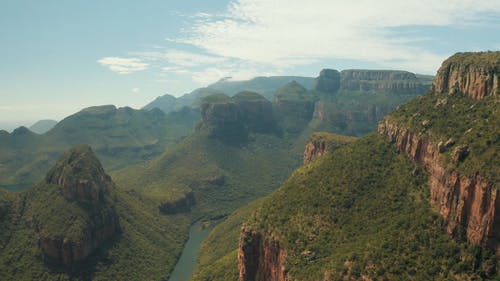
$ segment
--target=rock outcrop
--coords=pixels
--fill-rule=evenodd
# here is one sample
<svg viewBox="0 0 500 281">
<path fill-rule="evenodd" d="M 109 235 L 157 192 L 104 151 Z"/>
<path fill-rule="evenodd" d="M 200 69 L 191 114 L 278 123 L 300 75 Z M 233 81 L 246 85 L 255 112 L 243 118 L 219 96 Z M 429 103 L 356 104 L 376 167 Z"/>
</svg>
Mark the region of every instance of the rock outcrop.
<svg viewBox="0 0 500 281">
<path fill-rule="evenodd" d="M 39 244 L 45 258 L 49 261 L 62 264 L 67 267 L 71 267 L 84 260 L 107 241 L 119 232 L 120 227 L 118 216 L 114 210 L 110 192 L 114 185 L 110 178 L 105 172 L 90 147 L 83 144 L 74 148 L 64 155 L 60 161 L 50 170 L 45 179 L 46 184 L 42 186 L 42 190 L 37 192 L 49 192 L 54 188 L 59 192 L 53 192 L 51 196 L 62 196 L 62 199 L 52 198 L 52 202 L 60 202 L 62 207 L 67 206 L 66 213 L 53 212 L 50 206 L 45 206 L 45 210 L 35 210 L 36 214 L 33 220 L 35 227 L 39 234 Z M 54 225 L 53 221 L 60 221 L 63 225 Z M 52 213 L 51 217 L 47 217 L 46 211 Z M 62 216 L 59 219 L 53 216 Z"/>
<path fill-rule="evenodd" d="M 300 119 L 309 120 L 311 119 L 314 110 L 314 106 L 316 99 L 316 97 L 295 81 L 293 81 L 280 88 L 277 92 L 275 96 L 275 104 L 280 114 L 286 116 L 293 116 Z"/>
<path fill-rule="evenodd" d="M 94 204 L 101 204 L 107 190 L 112 184 L 111 177 L 106 174 L 102 166 L 90 148 L 90 147 L 82 145 L 70 150 L 47 174 L 45 180 L 47 183 L 59 186 L 64 197 L 68 200 L 75 200 L 81 202 L 86 202 Z"/>
<path fill-rule="evenodd" d="M 233 97 L 237 104 L 243 117 L 243 121 L 248 130 L 254 132 L 258 132 L 263 133 L 270 132 L 276 129 L 276 123 L 271 102 L 261 95 L 257 93 L 248 91 L 244 91 L 237 94 Z"/>
<path fill-rule="evenodd" d="M 414 73 L 403 71 L 379 70 L 343 70 L 341 73 L 341 80 L 340 87 L 342 90 L 361 91 L 376 91 L 393 92 L 403 94 L 421 94 L 429 87 L 421 82 Z"/>
<path fill-rule="evenodd" d="M 445 220 L 447 233 L 455 237 L 465 236 L 470 242 L 492 250 L 500 255 L 500 195 L 496 187 L 492 183 L 488 182 L 478 173 L 472 176 L 466 176 L 446 167 L 439 151 L 439 145 L 434 143 L 404 127 L 400 126 L 386 119 L 378 126 L 378 133 L 394 143 L 399 151 L 406 153 L 413 161 L 423 165 L 429 174 L 429 183 L 431 194 L 430 203 Z"/>
<path fill-rule="evenodd" d="M 438 93 L 450 93 L 452 94 L 457 92 L 464 93 L 477 100 L 483 99 L 487 96 L 496 96 L 500 95 L 500 62 L 497 54 L 495 57 L 495 52 L 483 52 L 481 53 L 460 53 L 455 55 L 444 61 L 441 67 L 438 71 L 435 79 L 433 85 L 434 90 Z"/>
<path fill-rule="evenodd" d="M 280 246 L 279 242 L 271 239 L 264 237 L 259 233 L 242 229 L 239 243 L 238 260 L 240 281 L 283 281 L 288 280 L 284 264 L 286 257 L 286 253 Z"/>
<path fill-rule="evenodd" d="M 194 193 L 190 191 L 175 200 L 163 203 L 159 206 L 159 211 L 164 214 L 174 214 L 188 212 L 190 211 L 192 206 L 195 204 L 195 200 Z"/>
<path fill-rule="evenodd" d="M 340 86 L 340 74 L 337 70 L 331 69 L 323 69 L 320 73 L 320 75 L 315 79 L 314 88 L 316 91 L 329 93 L 333 93 L 337 92 Z"/>
<path fill-rule="evenodd" d="M 215 95 L 210 95 L 203 100 L 201 105 L 202 123 L 203 128 L 207 130 L 209 134 L 209 136 L 221 139 L 221 140 L 231 142 L 239 142 L 247 139 L 248 133 L 244 125 L 244 120 L 242 112 L 236 102 L 231 98 L 223 94 L 217 94 Z"/>
<path fill-rule="evenodd" d="M 303 164 L 308 164 L 324 155 L 329 152 L 331 152 L 340 147 L 356 140 L 356 137 L 351 137 L 339 135 L 331 133 L 323 132 L 315 132 L 311 137 L 306 145 L 304 152 L 303 159 Z"/>
</svg>

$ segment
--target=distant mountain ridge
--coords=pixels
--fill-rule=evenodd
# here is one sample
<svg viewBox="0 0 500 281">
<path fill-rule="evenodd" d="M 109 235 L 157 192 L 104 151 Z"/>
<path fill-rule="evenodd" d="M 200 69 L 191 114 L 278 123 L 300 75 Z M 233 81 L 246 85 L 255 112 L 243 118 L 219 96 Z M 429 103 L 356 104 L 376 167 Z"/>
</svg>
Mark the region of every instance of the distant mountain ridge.
<svg viewBox="0 0 500 281">
<path fill-rule="evenodd" d="M 45 133 L 54 127 L 57 123 L 57 121 L 49 119 L 43 119 L 45 120 L 40 120 L 35 123 L 29 127 L 30 130 L 38 134 L 42 134 Z"/>
<path fill-rule="evenodd" d="M 27 187 L 42 177 L 47 171 L 47 167 L 53 164 L 64 151 L 76 145 L 84 143 L 92 146 L 107 168 L 114 169 L 130 164 L 146 160 L 160 154 L 167 147 L 176 143 L 191 132 L 199 118 L 199 113 L 188 109 L 167 114 L 157 109 L 152 111 L 142 110 L 135 110 L 129 107 L 117 108 L 112 105 L 105 105 L 86 108 L 63 119 L 49 131 L 41 135 L 36 134 L 24 127 L 17 128 L 10 134 L 4 131 L 0 131 L 0 182 L 0 186 L 12 186 L 12 190 L 21 187 Z"/>
</svg>

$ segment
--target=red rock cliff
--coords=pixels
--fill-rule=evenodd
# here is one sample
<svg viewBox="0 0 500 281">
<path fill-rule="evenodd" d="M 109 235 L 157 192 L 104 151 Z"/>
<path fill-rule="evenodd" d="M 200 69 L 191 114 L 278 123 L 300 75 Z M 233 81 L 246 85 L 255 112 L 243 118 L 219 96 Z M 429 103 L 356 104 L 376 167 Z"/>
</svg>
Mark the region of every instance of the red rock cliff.
<svg viewBox="0 0 500 281">
<path fill-rule="evenodd" d="M 238 260 L 240 281 L 282 281 L 289 280 L 283 265 L 286 258 L 286 252 L 280 247 L 279 242 L 265 237 L 259 233 L 242 229 L 239 243 Z"/>
<path fill-rule="evenodd" d="M 464 54 L 457 54 L 451 57 L 444 62 L 438 72 L 433 84 L 434 90 L 438 93 L 451 93 L 458 92 L 465 93 L 474 99 L 482 99 L 487 96 L 496 95 L 500 95 L 500 62 L 494 59 L 493 53 L 484 52 L 486 53 Z"/>
<path fill-rule="evenodd" d="M 303 157 L 303 163 L 307 164 L 319 158 L 328 152 L 331 152 L 340 147 L 354 141 L 358 138 L 340 135 L 324 132 L 315 132 L 311 137 L 306 145 Z"/>
<path fill-rule="evenodd" d="M 500 195 L 497 189 L 478 174 L 468 177 L 451 170 L 444 165 L 437 145 L 421 137 L 408 129 L 392 123 L 386 119 L 378 125 L 378 133 L 394 143 L 399 151 L 406 153 L 414 161 L 423 165 L 429 174 L 429 182 L 431 194 L 430 203 L 440 214 L 445 219 L 447 233 L 455 237 L 465 235 L 470 242 L 494 250 L 498 255 L 500 251 Z"/>
</svg>

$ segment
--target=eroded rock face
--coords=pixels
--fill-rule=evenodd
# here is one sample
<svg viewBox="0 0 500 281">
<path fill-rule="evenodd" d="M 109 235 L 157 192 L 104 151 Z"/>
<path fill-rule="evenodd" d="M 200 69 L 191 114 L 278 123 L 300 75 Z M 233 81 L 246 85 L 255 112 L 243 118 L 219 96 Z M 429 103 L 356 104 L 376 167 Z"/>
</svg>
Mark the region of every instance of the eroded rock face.
<svg viewBox="0 0 500 281">
<path fill-rule="evenodd" d="M 286 252 L 282 249 L 277 241 L 263 237 L 261 234 L 243 229 L 242 230 L 239 243 L 238 260 L 240 281 L 283 281 L 288 280 L 284 265 L 286 257 Z"/>
<path fill-rule="evenodd" d="M 261 95 L 257 93 L 246 91 L 248 92 L 241 92 L 235 95 L 233 98 L 236 102 L 239 108 L 242 115 L 244 124 L 250 131 L 264 133 L 272 131 L 276 129 L 276 123 L 271 102 Z"/>
<path fill-rule="evenodd" d="M 174 201 L 162 203 L 159 207 L 159 211 L 164 214 L 174 214 L 188 212 L 190 211 L 192 206 L 195 204 L 195 200 L 194 193 L 192 192 L 188 192 L 183 196 Z"/>
<path fill-rule="evenodd" d="M 340 147 L 356 140 L 356 137 L 351 137 L 339 135 L 331 133 L 323 132 L 315 132 L 311 137 L 307 143 L 304 151 L 303 160 L 304 165 L 309 163 L 321 157 L 327 153 L 335 150 Z"/>
<path fill-rule="evenodd" d="M 451 57 L 444 62 L 439 70 L 433 84 L 434 90 L 438 93 L 457 93 L 455 92 L 465 93 L 474 99 L 479 100 L 489 96 L 500 95 L 500 62 L 497 57 L 485 64 L 485 60 L 490 60 L 491 53 L 476 53 L 474 54 L 458 54 Z M 461 57 L 467 55 L 467 61 L 462 60 Z"/>
<path fill-rule="evenodd" d="M 114 214 L 106 214 L 100 218 L 94 217 L 94 221 L 94 222 L 89 224 L 84 231 L 82 231 L 80 239 L 77 240 L 67 239 L 63 237 L 56 237 L 52 236 L 42 237 L 39 240 L 39 244 L 44 256 L 49 258 L 52 261 L 62 264 L 67 267 L 70 267 L 78 263 L 83 261 L 105 242 L 119 232 L 119 228 L 118 217 Z M 103 220 L 98 223 L 95 221 L 100 219 Z"/>
<path fill-rule="evenodd" d="M 208 132 L 211 137 L 219 138 L 224 141 L 233 142 L 239 142 L 247 139 L 248 133 L 244 125 L 244 120 L 243 115 L 239 107 L 232 99 L 225 95 L 218 95 L 217 100 L 206 100 L 202 103 L 200 108 L 201 110 L 203 126 Z"/>
<path fill-rule="evenodd" d="M 465 236 L 470 242 L 492 250 L 499 254 L 500 250 L 500 195 L 497 189 L 478 174 L 468 177 L 451 170 L 444 165 L 439 152 L 438 144 L 434 144 L 405 128 L 392 123 L 386 119 L 378 125 L 378 133 L 394 143 L 399 151 L 406 153 L 414 161 L 423 165 L 429 174 L 429 184 L 431 191 L 430 203 L 441 215 L 445 219 L 447 233 L 455 237 Z"/>
<path fill-rule="evenodd" d="M 329 93 L 333 93 L 337 92 L 340 86 L 340 74 L 337 70 L 331 69 L 323 69 L 320 73 L 320 74 L 315 80 L 314 89 L 317 91 Z"/>
<path fill-rule="evenodd" d="M 92 151 L 89 146 L 79 146 L 72 150 L 49 171 L 45 179 L 47 183 L 56 185 L 61 187 L 62 195 L 69 200 L 74 200 L 82 202 L 91 202 L 97 204 L 101 202 L 105 191 L 112 183 L 111 178 L 105 173 L 103 168 Z"/>
<path fill-rule="evenodd" d="M 63 225 L 58 226 L 64 231 L 54 230 L 52 223 L 45 220 L 54 218 L 38 217 L 33 218 L 36 229 L 39 233 L 39 245 L 46 260 L 62 264 L 67 267 L 71 267 L 84 260 L 107 241 L 120 231 L 119 218 L 113 207 L 109 194 L 110 190 L 114 185 L 110 178 L 104 171 L 102 166 L 89 146 L 81 145 L 70 150 L 48 173 L 45 180 L 47 184 L 44 188 L 58 188 L 61 195 L 55 193 L 54 196 L 63 196 L 65 200 L 72 202 L 76 201 L 77 205 L 67 210 L 59 210 L 62 212 L 71 211 L 76 213 L 67 217 Z M 79 208 L 82 212 L 74 212 L 75 208 Z"/>
<path fill-rule="evenodd" d="M 284 86 L 278 90 L 274 101 L 279 114 L 287 118 L 297 119 L 307 121 L 311 120 L 313 114 L 316 101 L 316 97 L 295 81 L 292 81 Z"/>
<path fill-rule="evenodd" d="M 355 91 L 387 91 L 405 94 L 421 94 L 426 90 L 428 86 L 424 85 L 419 81 L 414 73 L 403 71 L 375 70 L 343 70 L 341 73 L 341 89 Z"/>
</svg>

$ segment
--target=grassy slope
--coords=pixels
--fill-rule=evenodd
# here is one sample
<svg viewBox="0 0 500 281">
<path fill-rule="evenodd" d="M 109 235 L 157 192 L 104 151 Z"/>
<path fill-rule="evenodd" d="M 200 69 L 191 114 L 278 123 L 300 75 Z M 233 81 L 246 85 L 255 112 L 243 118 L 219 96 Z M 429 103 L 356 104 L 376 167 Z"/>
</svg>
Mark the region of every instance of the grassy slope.
<svg viewBox="0 0 500 281">
<path fill-rule="evenodd" d="M 193 190 L 197 202 L 193 211 L 195 216 L 215 217 L 227 214 L 249 201 L 272 192 L 288 175 L 299 163 L 288 152 L 289 145 L 283 139 L 273 135 L 253 134 L 249 142 L 240 146 L 228 145 L 214 138 L 210 138 L 203 132 L 197 132 L 184 140 L 181 144 L 166 152 L 160 157 L 145 164 L 131 167 L 114 173 L 113 177 L 119 185 L 126 189 L 133 189 L 159 203 L 176 199 L 180 195 Z M 217 179 L 222 179 L 220 183 L 213 183 Z"/>
<path fill-rule="evenodd" d="M 297 170 L 281 188 L 266 200 L 246 226 L 279 240 L 281 245 L 287 252 L 287 268 L 292 276 L 298 280 L 319 280 L 326 276 L 328 280 L 336 280 L 349 276 L 358 279 L 362 275 L 389 280 L 452 280 L 456 277 L 482 278 L 496 262 L 492 256 L 464 243 L 455 242 L 446 236 L 440 227 L 440 217 L 433 213 L 428 203 L 428 191 L 426 176 L 420 168 L 415 169 L 414 165 L 403 155 L 398 154 L 390 144 L 375 136 L 371 136 L 341 148 L 324 158 Z"/>
</svg>

